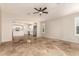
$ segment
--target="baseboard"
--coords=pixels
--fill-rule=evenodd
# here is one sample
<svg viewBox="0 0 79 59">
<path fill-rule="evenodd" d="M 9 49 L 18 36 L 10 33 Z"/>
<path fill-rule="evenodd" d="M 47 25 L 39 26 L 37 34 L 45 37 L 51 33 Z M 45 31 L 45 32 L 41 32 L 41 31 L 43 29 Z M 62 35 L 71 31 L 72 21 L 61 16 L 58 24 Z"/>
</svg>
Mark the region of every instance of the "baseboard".
<svg viewBox="0 0 79 59">
<path fill-rule="evenodd" d="M 51 39 L 55 39 L 64 41 L 74 43 L 78 43 L 79 45 L 79 42 L 77 41 L 72 41 L 64 39 L 52 37 L 45 37 L 43 38 Z"/>
</svg>

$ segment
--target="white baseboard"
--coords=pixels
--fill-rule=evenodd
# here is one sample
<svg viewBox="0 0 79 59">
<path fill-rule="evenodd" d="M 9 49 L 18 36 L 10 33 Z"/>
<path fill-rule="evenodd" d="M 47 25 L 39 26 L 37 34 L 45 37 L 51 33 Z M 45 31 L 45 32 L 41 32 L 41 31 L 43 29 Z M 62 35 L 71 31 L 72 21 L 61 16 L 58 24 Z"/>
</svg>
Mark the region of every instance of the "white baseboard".
<svg viewBox="0 0 79 59">
<path fill-rule="evenodd" d="M 44 38 L 55 39 L 66 41 L 74 43 L 78 43 L 79 45 L 79 41 L 76 40 L 72 41 L 74 40 L 69 40 L 61 38 L 52 37 L 46 36 L 44 36 L 46 37 Z"/>
</svg>

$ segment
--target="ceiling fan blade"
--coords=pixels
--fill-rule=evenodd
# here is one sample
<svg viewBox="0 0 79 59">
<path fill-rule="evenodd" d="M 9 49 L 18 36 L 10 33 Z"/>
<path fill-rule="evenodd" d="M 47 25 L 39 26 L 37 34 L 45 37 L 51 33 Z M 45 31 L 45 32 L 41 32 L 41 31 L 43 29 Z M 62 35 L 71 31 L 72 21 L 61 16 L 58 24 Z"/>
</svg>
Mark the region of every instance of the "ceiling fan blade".
<svg viewBox="0 0 79 59">
<path fill-rule="evenodd" d="M 42 11 L 46 10 L 47 8 L 46 6 L 43 10 L 42 8 Z"/>
<path fill-rule="evenodd" d="M 34 12 L 33 14 L 40 13 L 38 12 Z"/>
<path fill-rule="evenodd" d="M 36 8 L 33 8 L 38 11 L 40 11 Z"/>
<path fill-rule="evenodd" d="M 41 12 L 41 7 L 40 10 Z"/>
<path fill-rule="evenodd" d="M 47 14 L 49 13 L 47 12 L 42 12 Z"/>
</svg>

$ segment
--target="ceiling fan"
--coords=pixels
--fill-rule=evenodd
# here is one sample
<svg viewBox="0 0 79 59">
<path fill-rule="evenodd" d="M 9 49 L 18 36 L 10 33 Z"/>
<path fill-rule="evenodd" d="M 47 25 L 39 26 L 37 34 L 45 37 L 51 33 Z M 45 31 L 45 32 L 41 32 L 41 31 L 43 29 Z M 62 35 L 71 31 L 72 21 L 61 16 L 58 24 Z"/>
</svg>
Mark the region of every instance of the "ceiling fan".
<svg viewBox="0 0 79 59">
<path fill-rule="evenodd" d="M 37 13 L 41 16 L 44 12 L 44 14 L 48 14 L 47 10 L 46 12 L 45 10 L 48 8 L 46 7 L 42 8 L 38 8 L 40 9 L 34 8 L 37 12 L 32 13 L 34 14 L 38 14 Z"/>
</svg>

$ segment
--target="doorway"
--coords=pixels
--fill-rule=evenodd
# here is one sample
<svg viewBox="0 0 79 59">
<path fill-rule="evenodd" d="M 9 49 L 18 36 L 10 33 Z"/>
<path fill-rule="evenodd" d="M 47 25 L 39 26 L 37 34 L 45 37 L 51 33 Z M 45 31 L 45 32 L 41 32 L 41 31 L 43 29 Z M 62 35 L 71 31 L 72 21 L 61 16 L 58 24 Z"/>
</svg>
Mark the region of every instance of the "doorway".
<svg viewBox="0 0 79 59">
<path fill-rule="evenodd" d="M 37 23 L 34 23 L 33 30 L 33 37 L 37 37 Z"/>
</svg>

